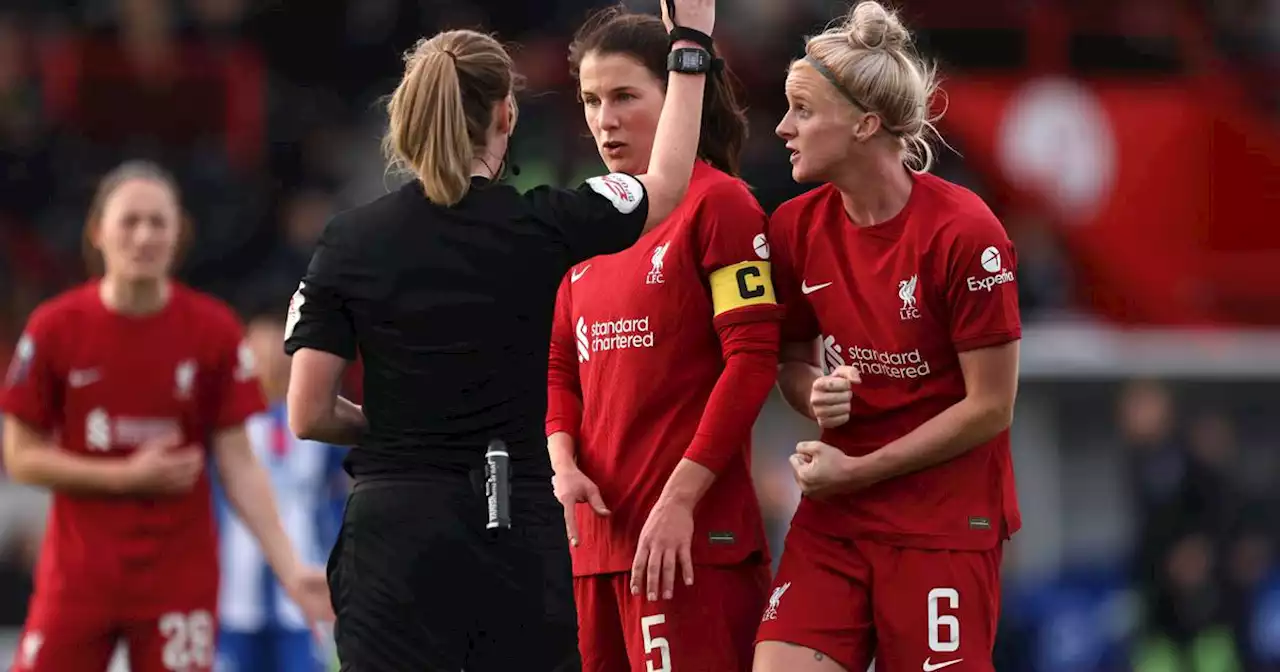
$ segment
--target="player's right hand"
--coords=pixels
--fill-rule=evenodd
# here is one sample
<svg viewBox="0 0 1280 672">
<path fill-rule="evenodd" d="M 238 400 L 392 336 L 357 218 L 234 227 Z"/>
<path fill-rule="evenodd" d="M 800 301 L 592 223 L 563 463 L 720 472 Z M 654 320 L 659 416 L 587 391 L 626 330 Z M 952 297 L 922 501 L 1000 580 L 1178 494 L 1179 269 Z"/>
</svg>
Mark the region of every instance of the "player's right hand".
<svg viewBox="0 0 1280 672">
<path fill-rule="evenodd" d="M 715 0 L 660 0 L 661 11 L 664 23 L 669 31 L 674 24 L 696 30 L 708 35 L 712 34 L 715 22 Z M 668 1 L 673 2 L 675 10 L 674 23 L 669 14 Z"/>
<path fill-rule="evenodd" d="M 814 381 L 811 392 L 810 404 L 814 417 L 821 428 L 832 428 L 845 424 L 850 419 L 852 399 L 852 386 L 861 382 L 860 375 L 855 368 L 847 365 L 837 367 L 832 373 L 818 378 Z"/>
<path fill-rule="evenodd" d="M 203 451 L 195 445 L 180 446 L 181 436 L 175 433 L 150 440 L 139 446 L 126 460 L 125 468 L 126 480 L 126 490 L 132 493 L 158 495 L 183 493 L 189 491 L 197 481 L 204 467 L 205 460 Z"/>
<path fill-rule="evenodd" d="M 587 502 L 597 515 L 607 516 L 611 513 L 604 503 L 599 490 L 595 483 L 578 469 L 558 471 L 553 477 L 554 494 L 563 507 L 567 534 L 572 546 L 578 546 L 579 536 L 575 515 L 576 503 Z"/>
</svg>

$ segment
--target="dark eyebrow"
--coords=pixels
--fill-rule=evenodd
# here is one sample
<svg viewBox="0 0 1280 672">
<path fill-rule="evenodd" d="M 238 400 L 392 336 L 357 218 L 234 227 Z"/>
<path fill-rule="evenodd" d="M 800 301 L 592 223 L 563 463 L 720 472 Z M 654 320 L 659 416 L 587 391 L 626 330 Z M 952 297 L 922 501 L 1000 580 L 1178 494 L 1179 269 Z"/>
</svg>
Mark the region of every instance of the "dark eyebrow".
<svg viewBox="0 0 1280 672">
<path fill-rule="evenodd" d="M 609 90 L 607 93 L 611 95 L 616 95 L 622 93 L 628 93 L 635 94 L 636 90 L 634 86 L 620 86 Z M 594 91 L 585 89 L 580 91 L 580 95 L 586 96 L 587 95 L 598 96 L 599 94 Z"/>
</svg>

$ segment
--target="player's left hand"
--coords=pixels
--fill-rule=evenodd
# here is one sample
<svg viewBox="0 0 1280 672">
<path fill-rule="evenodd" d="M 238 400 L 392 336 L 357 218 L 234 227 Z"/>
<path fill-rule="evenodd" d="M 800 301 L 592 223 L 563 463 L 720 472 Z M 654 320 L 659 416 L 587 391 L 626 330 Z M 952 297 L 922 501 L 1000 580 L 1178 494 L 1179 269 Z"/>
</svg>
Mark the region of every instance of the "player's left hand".
<svg viewBox="0 0 1280 672">
<path fill-rule="evenodd" d="M 805 441 L 797 444 L 796 451 L 789 460 L 794 472 L 796 481 L 805 496 L 816 498 L 857 490 L 858 486 L 851 478 L 856 458 L 852 458 L 836 447 L 819 441 Z"/>
<path fill-rule="evenodd" d="M 326 573 L 323 569 L 299 564 L 297 569 L 290 572 L 288 576 L 282 577 L 282 584 L 291 599 L 298 605 L 308 622 L 313 625 L 317 623 L 333 623 L 336 619 L 333 610 Z"/>
<path fill-rule="evenodd" d="M 666 497 L 660 499 L 651 511 L 642 530 L 632 568 L 630 585 L 632 594 L 637 595 L 645 589 L 648 601 L 656 601 L 660 593 L 663 599 L 672 599 L 678 564 L 685 585 L 692 585 L 694 580 L 691 545 L 694 528 L 692 505 Z"/>
</svg>

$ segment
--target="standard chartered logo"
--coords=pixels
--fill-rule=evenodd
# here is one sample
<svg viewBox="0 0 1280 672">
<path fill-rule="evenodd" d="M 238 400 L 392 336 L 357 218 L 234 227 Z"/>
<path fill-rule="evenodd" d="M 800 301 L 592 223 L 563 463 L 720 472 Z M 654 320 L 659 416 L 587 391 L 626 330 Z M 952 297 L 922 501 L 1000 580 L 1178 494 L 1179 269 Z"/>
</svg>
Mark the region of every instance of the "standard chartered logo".
<svg viewBox="0 0 1280 672">
<path fill-rule="evenodd" d="M 124 446 L 137 446 L 170 433 L 180 432 L 181 424 L 178 418 L 147 418 L 120 416 L 113 416 L 105 409 L 98 406 L 85 415 L 85 445 L 90 451 L 103 452 Z"/>
<path fill-rule="evenodd" d="M 654 344 L 654 335 L 650 328 L 650 318 L 647 316 L 639 318 L 624 318 L 616 320 L 587 323 L 582 316 L 578 320 L 576 330 L 579 362 L 587 362 L 595 353 L 638 348 L 652 348 Z"/>
<path fill-rule="evenodd" d="M 854 366 L 862 376 L 879 375 L 900 379 L 915 379 L 924 377 L 931 373 L 929 362 L 923 358 L 918 349 L 910 351 L 896 352 L 882 351 L 872 348 L 857 346 L 844 347 L 835 342 L 834 336 L 826 336 L 822 338 L 824 358 L 829 369 L 846 365 Z"/>
<path fill-rule="evenodd" d="M 577 320 L 576 329 L 576 334 L 578 358 L 580 363 L 588 362 L 590 358 L 590 342 L 588 336 L 585 318 L 581 317 Z"/>
<path fill-rule="evenodd" d="M 86 445 L 90 450 L 101 451 L 110 450 L 112 442 L 112 435 L 110 418 L 107 412 L 101 408 L 95 408 L 86 415 L 85 427 L 86 433 Z"/>
</svg>

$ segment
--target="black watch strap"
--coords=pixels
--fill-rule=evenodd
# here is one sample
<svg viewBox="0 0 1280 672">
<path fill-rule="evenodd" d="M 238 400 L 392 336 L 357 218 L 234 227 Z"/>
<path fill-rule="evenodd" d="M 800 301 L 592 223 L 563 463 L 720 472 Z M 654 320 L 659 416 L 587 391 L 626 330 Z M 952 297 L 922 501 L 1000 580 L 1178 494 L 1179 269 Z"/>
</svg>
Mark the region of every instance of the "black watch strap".
<svg viewBox="0 0 1280 672">
<path fill-rule="evenodd" d="M 697 44 L 711 54 L 715 54 L 713 38 L 705 33 L 697 30 L 681 26 L 675 26 L 669 33 L 671 43 L 681 40 L 687 40 Z"/>
</svg>

